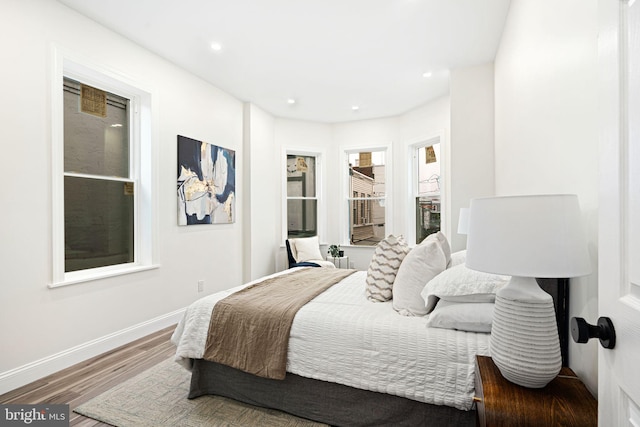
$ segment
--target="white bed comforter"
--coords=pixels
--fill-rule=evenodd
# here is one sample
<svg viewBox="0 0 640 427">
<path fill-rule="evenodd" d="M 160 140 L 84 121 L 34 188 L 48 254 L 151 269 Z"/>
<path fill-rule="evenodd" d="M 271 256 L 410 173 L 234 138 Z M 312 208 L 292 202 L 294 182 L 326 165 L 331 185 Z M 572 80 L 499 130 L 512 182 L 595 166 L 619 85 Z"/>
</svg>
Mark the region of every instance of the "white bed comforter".
<svg viewBox="0 0 640 427">
<path fill-rule="evenodd" d="M 489 335 L 426 327 L 427 317 L 404 317 L 394 311 L 391 302 L 382 303 L 367 301 L 365 293 L 366 271 L 359 271 L 335 285 L 308 303 L 297 313 L 292 326 L 288 354 L 287 371 L 304 377 L 344 384 L 353 387 L 400 396 L 427 403 L 450 406 L 465 410 L 471 409 L 474 390 L 475 354 L 488 355 Z M 177 346 L 176 360 L 189 369 L 191 360 L 203 357 L 211 313 L 217 301 L 248 285 L 247 284 L 202 298 L 188 307 L 184 316 L 172 336 L 172 342 Z M 291 270 L 276 274 L 285 274 Z"/>
</svg>

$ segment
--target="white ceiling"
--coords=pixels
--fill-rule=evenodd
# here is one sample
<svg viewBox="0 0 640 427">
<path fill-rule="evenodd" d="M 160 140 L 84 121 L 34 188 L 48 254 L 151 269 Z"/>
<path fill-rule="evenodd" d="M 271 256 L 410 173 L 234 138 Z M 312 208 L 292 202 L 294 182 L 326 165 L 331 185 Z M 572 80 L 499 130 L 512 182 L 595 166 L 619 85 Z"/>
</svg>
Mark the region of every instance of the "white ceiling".
<svg viewBox="0 0 640 427">
<path fill-rule="evenodd" d="M 241 100 L 251 102 L 275 116 L 324 122 L 338 122 L 399 115 L 448 92 L 449 69 L 493 61 L 511 0 L 57 0 L 193 73 Z M 218 52 L 210 48 L 214 41 L 223 47 Z M 288 104 L 288 98 L 296 99 L 296 104 Z M 433 74 L 429 78 L 422 76 L 426 71 Z"/>
</svg>

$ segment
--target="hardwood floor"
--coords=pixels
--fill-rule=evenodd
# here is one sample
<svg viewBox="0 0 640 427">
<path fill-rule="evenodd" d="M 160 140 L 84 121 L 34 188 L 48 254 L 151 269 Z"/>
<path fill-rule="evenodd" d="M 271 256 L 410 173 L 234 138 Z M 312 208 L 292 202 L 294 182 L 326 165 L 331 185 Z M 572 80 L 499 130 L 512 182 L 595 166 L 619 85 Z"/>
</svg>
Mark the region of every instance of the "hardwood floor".
<svg viewBox="0 0 640 427">
<path fill-rule="evenodd" d="M 175 347 L 170 342 L 170 337 L 176 326 L 171 326 L 155 333 L 41 379 L 0 396 L 0 404 L 7 404 L 15 403 L 24 404 L 48 403 L 55 404 L 70 404 L 70 425 L 84 427 L 108 425 L 91 419 L 72 412 L 75 408 L 96 396 L 170 357 L 175 353 Z"/>
</svg>

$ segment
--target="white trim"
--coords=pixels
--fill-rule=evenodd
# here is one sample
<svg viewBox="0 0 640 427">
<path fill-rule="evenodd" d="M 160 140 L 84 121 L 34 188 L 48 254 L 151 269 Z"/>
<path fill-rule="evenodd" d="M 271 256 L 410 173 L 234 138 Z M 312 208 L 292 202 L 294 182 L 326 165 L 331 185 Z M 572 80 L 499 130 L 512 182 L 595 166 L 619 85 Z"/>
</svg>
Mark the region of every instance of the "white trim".
<svg viewBox="0 0 640 427">
<path fill-rule="evenodd" d="M 180 321 L 184 314 L 186 307 L 155 318 L 87 342 L 14 369 L 0 373 L 0 395 L 59 371 L 104 353 L 175 324 Z"/>
<path fill-rule="evenodd" d="M 325 189 L 326 165 L 326 150 L 301 147 L 288 147 L 282 147 L 281 160 L 281 187 L 282 195 L 281 199 L 282 203 L 281 210 L 282 214 L 281 223 L 281 245 L 283 248 L 288 237 L 287 208 L 287 199 L 314 199 L 310 197 L 288 197 L 287 192 L 287 155 L 294 155 L 314 157 L 316 162 L 315 168 L 316 172 L 316 195 L 315 199 L 317 202 L 317 233 L 319 241 L 323 242 L 327 240 L 326 232 L 327 226 L 327 213 Z"/>
<path fill-rule="evenodd" d="M 66 177 L 72 177 L 88 179 L 92 179 L 104 181 L 108 181 L 127 182 L 135 183 L 135 179 L 112 176 L 95 175 L 91 174 L 79 173 L 65 172 L 63 175 Z"/>
<path fill-rule="evenodd" d="M 383 151 L 385 156 L 385 193 L 384 197 L 372 198 L 368 200 L 375 200 L 384 199 L 385 203 L 385 235 L 393 234 L 395 226 L 393 219 L 394 211 L 393 204 L 395 185 L 393 177 L 393 141 L 384 144 L 366 145 L 344 145 L 339 147 L 340 153 L 340 173 L 342 177 L 340 192 L 341 196 L 340 203 L 342 206 L 339 211 L 340 213 L 340 222 L 339 220 L 340 232 L 339 237 L 340 245 L 346 247 L 350 246 L 357 247 L 361 245 L 351 245 L 349 233 L 349 209 L 344 207 L 343 202 L 351 200 L 357 200 L 360 198 L 354 198 L 352 194 L 349 194 L 349 178 L 348 167 L 349 163 L 348 156 L 354 153 Z"/>
<path fill-rule="evenodd" d="M 52 164 L 51 177 L 52 199 L 52 216 L 51 220 L 52 238 L 52 282 L 64 277 L 64 261 L 65 257 L 64 240 L 64 197 L 57 197 L 58 193 L 63 195 L 64 178 L 63 174 L 64 168 L 64 129 L 63 125 L 64 119 L 63 81 L 64 71 L 64 56 L 59 49 L 53 46 L 52 53 L 51 88 L 51 152 Z"/>
<path fill-rule="evenodd" d="M 52 44 L 51 79 L 52 179 L 52 276 L 48 285 L 51 288 L 145 270 L 159 267 L 157 234 L 158 223 L 157 214 L 158 197 L 156 193 L 158 174 L 155 166 L 158 162 L 158 144 L 154 142 L 157 126 L 156 119 L 152 114 L 152 110 L 157 108 L 157 98 L 148 87 L 123 74 L 104 65 L 97 63 Z M 137 183 L 134 199 L 135 222 L 134 227 L 134 264 L 122 264 L 105 268 L 86 269 L 79 272 L 65 272 L 64 225 L 64 175 L 63 80 L 65 76 L 120 95 L 130 99 L 130 139 L 131 149 L 129 178 L 123 180 Z"/>
<path fill-rule="evenodd" d="M 417 153 L 420 148 L 434 145 L 440 143 L 440 166 L 441 186 L 440 190 L 441 210 L 445 215 L 441 215 L 441 231 L 448 236 L 446 226 L 447 222 L 446 217 L 449 213 L 445 208 L 445 204 L 447 199 L 446 195 L 447 181 L 445 173 L 447 169 L 445 163 L 448 156 L 445 150 L 444 132 L 440 132 L 430 136 L 406 142 L 405 147 L 407 178 L 407 201 L 405 234 L 407 242 L 412 246 L 415 245 L 416 237 L 416 208 L 415 201 L 418 191 L 417 177 L 418 173 Z"/>
<path fill-rule="evenodd" d="M 65 274 L 65 279 L 61 281 L 48 284 L 48 288 L 55 288 L 88 282 L 101 279 L 140 272 L 160 268 L 160 264 L 144 265 L 137 265 L 125 266 L 121 265 L 110 266 L 86 270 L 81 270 Z"/>
</svg>

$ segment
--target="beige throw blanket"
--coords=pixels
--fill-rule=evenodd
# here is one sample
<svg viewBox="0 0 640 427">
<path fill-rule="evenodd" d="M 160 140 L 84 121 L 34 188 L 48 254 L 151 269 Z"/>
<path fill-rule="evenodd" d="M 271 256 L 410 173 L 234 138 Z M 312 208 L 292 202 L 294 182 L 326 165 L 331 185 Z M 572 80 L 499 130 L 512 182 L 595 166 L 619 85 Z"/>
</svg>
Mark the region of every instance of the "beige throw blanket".
<svg viewBox="0 0 640 427">
<path fill-rule="evenodd" d="M 284 275 L 268 279 L 243 289 L 219 301 L 213 309 L 203 359 L 223 364 L 262 377 L 274 379 L 285 379 L 288 345 L 291 326 L 297 311 L 309 301 L 339 281 L 355 272 L 354 270 L 319 268 L 307 268 Z"/>
</svg>

